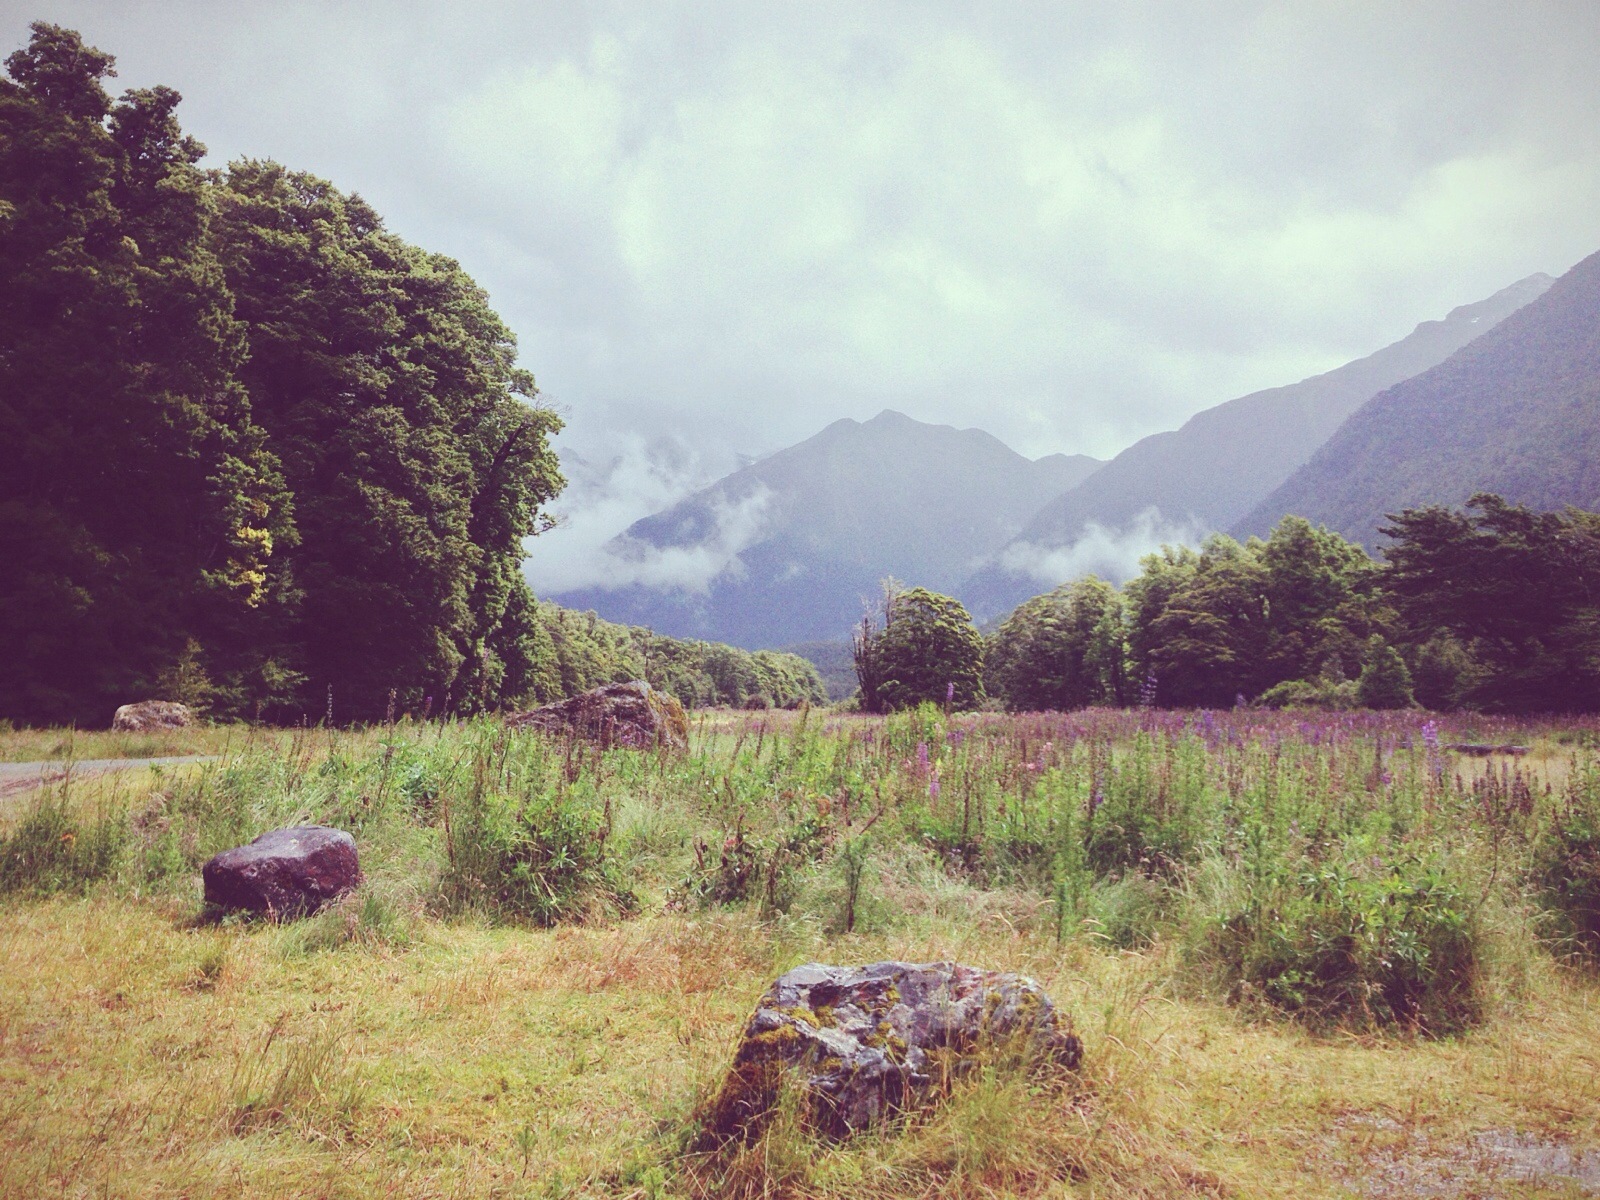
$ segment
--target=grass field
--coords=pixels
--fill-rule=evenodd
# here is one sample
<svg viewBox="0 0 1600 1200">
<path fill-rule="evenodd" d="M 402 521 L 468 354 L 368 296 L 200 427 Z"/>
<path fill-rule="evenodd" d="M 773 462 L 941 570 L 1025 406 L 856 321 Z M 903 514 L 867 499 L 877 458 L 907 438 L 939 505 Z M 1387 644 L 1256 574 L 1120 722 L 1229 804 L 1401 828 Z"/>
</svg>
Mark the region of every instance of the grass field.
<svg viewBox="0 0 1600 1200">
<path fill-rule="evenodd" d="M 0 1194 L 89 1196 L 1420 1195 L 1570 1196 L 1600 1192 L 1600 997 L 1593 969 L 1600 726 L 1402 715 L 1091 713 L 1038 717 L 953 717 L 927 710 L 887 720 L 792 714 L 702 717 L 689 755 L 605 752 L 479 724 L 294 732 L 224 744 L 221 764 L 69 781 L 16 806 L 0 854 Z M 807 960 L 860 963 L 888 957 L 957 960 L 1035 975 L 1074 1019 L 1087 1049 L 1081 1073 L 1056 1085 L 996 1072 L 967 1078 L 945 1104 L 873 1135 L 831 1145 L 783 1123 L 750 1149 L 695 1157 L 684 1147 L 756 998 L 777 973 Z M 302 819 L 340 825 L 357 835 L 368 883 L 339 907 L 289 926 L 206 918 L 196 876 L 203 858 L 267 829 Z M 1454 741 L 1524 742 L 1528 755 L 1473 760 L 1440 747 Z"/>
</svg>

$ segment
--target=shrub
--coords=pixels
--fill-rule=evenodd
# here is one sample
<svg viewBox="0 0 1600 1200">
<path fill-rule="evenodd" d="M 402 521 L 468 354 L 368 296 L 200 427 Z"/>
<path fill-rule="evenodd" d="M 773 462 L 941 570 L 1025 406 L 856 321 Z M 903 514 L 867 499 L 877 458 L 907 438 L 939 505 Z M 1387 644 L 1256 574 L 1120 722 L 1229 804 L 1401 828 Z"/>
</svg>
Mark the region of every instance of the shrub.
<svg viewBox="0 0 1600 1200">
<path fill-rule="evenodd" d="M 102 808 L 89 820 L 80 820 L 70 809 L 64 792 L 41 791 L 32 808 L 26 813 L 8 836 L 0 837 L 0 893 L 16 891 L 52 892 L 82 887 L 111 874 L 129 837 L 124 813 Z"/>
<path fill-rule="evenodd" d="M 480 907 L 491 915 L 547 925 L 578 916 L 597 903 L 627 914 L 637 908 L 637 900 L 609 852 L 610 814 L 572 792 L 516 796 L 494 793 L 471 797 L 447 824 L 448 865 L 443 882 L 446 897 L 464 907 Z"/>
<path fill-rule="evenodd" d="M 1258 894 L 1230 911 L 1201 918 L 1202 931 L 1189 950 L 1191 964 L 1211 973 L 1235 1001 L 1257 1000 L 1314 1024 L 1398 1024 L 1437 1034 L 1459 1029 L 1476 1021 L 1480 1007 L 1480 939 L 1473 908 L 1458 887 L 1435 867 L 1410 860 L 1385 869 L 1370 858 L 1354 863 L 1301 861 Z"/>
<path fill-rule="evenodd" d="M 1566 801 L 1533 843 L 1532 872 L 1536 894 L 1547 919 L 1547 924 L 1560 947 L 1592 959 L 1600 959 L 1600 802 L 1600 771 L 1592 766 L 1572 779 Z"/>
<path fill-rule="evenodd" d="M 1415 703 L 1410 673 L 1399 653 L 1379 636 L 1375 635 L 1369 640 L 1366 650 L 1365 664 L 1357 682 L 1356 699 L 1362 707 L 1374 709 L 1399 709 L 1411 707 Z"/>
<path fill-rule="evenodd" d="M 1118 879 L 1099 882 L 1092 889 L 1087 899 L 1085 919 L 1093 937 L 1116 949 L 1133 949 L 1151 944 L 1171 912 L 1173 892 L 1164 880 L 1138 874 L 1129 874 Z"/>
<path fill-rule="evenodd" d="M 1292 708 L 1314 708 L 1345 712 L 1358 706 L 1357 683 L 1346 681 L 1332 681 L 1319 678 L 1312 680 L 1293 680 L 1280 683 L 1266 690 L 1256 701 L 1260 706 L 1273 709 Z"/>
</svg>

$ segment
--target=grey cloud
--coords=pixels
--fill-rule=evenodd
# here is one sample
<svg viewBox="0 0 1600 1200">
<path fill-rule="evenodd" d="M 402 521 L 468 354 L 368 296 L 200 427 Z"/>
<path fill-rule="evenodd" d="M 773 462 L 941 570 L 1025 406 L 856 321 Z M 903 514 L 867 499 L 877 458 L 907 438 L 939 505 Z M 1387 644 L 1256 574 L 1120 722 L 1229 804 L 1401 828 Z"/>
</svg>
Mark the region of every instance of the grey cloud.
<svg viewBox="0 0 1600 1200">
<path fill-rule="evenodd" d="M 182 117 L 219 160 L 271 155 L 366 194 L 402 235 L 462 259 L 520 335 L 526 362 L 571 414 L 570 443 L 604 459 L 625 439 L 675 434 L 713 453 L 774 450 L 836 419 L 895 407 L 921 419 L 984 427 L 1030 455 L 1060 450 L 1107 455 L 1216 401 L 1333 367 L 1537 269 L 1557 273 L 1600 244 L 1600 5 L 1573 3 L 971 5 L 534 4 L 353 6 L 4 0 L 0 34 L 19 44 L 33 16 L 70 24 L 119 57 L 124 85 L 168 82 L 186 95 Z"/>
</svg>

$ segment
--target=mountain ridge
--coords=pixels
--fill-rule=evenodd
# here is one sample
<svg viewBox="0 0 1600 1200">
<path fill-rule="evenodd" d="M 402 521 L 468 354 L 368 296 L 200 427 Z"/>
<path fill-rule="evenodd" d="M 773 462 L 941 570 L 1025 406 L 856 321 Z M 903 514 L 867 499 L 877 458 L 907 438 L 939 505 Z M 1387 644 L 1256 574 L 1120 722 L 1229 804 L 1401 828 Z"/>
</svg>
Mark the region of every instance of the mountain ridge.
<svg viewBox="0 0 1600 1200">
<path fill-rule="evenodd" d="M 1004 544 L 1046 500 L 1092 474 L 1102 463 L 1088 456 L 1055 454 L 1029 460 L 984 430 L 921 422 L 891 408 L 865 421 L 842 417 L 811 437 L 744 466 L 665 510 L 635 522 L 605 548 L 621 586 L 598 585 L 554 594 L 560 603 L 603 611 L 609 618 L 647 625 L 681 636 L 710 637 L 748 646 L 835 640 L 850 628 L 885 574 L 952 591 L 982 558 Z M 663 588 L 665 564 L 681 560 L 685 577 Z M 703 577 L 689 580 L 689 566 L 697 566 Z"/>
<path fill-rule="evenodd" d="M 1600 506 L 1600 255 L 1582 260 L 1534 300 L 1434 367 L 1381 392 L 1350 416 L 1313 457 L 1234 526 L 1240 534 L 1261 533 L 1286 512 L 1295 512 L 1375 549 L 1386 513 L 1425 504 L 1460 504 L 1476 491 L 1491 491 L 1535 508 Z"/>
<path fill-rule="evenodd" d="M 963 592 L 978 613 L 992 616 L 1049 585 L 1047 581 L 1006 565 L 1007 556 L 1020 560 L 1022 547 L 1050 550 L 1071 546 L 1097 527 L 1122 535 L 1143 519 L 1153 532 L 1163 527 L 1185 532 L 1225 529 L 1238 522 L 1310 457 L 1347 417 L 1379 391 L 1437 364 L 1539 296 L 1553 283 L 1551 276 L 1536 272 L 1476 302 L 1455 307 L 1441 320 L 1420 322 L 1407 336 L 1364 357 L 1298 382 L 1258 391 L 1200 411 L 1175 430 L 1153 434 L 1131 445 L 1084 481 L 1042 507 L 1001 555 L 964 583 Z"/>
</svg>

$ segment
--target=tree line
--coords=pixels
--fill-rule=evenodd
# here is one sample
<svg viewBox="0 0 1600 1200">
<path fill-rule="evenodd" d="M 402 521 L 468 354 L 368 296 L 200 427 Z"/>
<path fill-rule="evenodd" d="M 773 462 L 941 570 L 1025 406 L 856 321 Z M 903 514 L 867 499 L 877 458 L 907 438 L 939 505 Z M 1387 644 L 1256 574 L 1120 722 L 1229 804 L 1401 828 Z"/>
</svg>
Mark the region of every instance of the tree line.
<svg viewBox="0 0 1600 1200">
<path fill-rule="evenodd" d="M 549 439 L 562 425 L 517 361 L 514 337 L 458 262 L 405 243 L 361 197 L 270 161 L 242 160 L 212 171 L 175 116 L 180 94 L 166 87 L 107 92 L 115 61 L 67 29 L 36 22 L 28 47 L 9 56 L 0 86 L 0 447 L 0 715 L 30 723 L 103 723 L 116 704 L 154 694 L 204 703 L 219 715 L 369 720 L 393 709 L 468 712 L 550 698 L 621 671 L 668 680 L 692 702 L 791 703 L 816 680 L 808 665 L 631 632 L 606 643 L 593 622 L 554 616 L 536 601 L 522 572 L 523 540 L 549 527 L 545 507 L 564 485 Z"/>
<path fill-rule="evenodd" d="M 1397 707 L 1515 712 L 1600 710 L 1600 515 L 1576 509 L 1542 513 L 1481 493 L 1460 510 L 1430 505 L 1391 516 L 1381 563 L 1340 535 L 1289 516 L 1265 540 L 1212 536 L 1198 548 L 1168 547 L 1143 559 L 1141 573 L 1119 590 L 1091 575 L 1024 602 L 984 639 L 958 601 L 919 589 L 889 591 L 877 617 L 866 618 L 854 641 L 861 707 L 877 712 L 923 702 L 970 706 L 986 697 L 1014 710 L 1064 710 L 1094 705 Z"/>
</svg>

